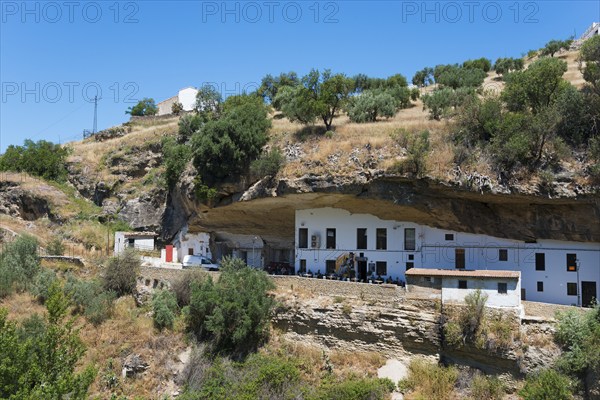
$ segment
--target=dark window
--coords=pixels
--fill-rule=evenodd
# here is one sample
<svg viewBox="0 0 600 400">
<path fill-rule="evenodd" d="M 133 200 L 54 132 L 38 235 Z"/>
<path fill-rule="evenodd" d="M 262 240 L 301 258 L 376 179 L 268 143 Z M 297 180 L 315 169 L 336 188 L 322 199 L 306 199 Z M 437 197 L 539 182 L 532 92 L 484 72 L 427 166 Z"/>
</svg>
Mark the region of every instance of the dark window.
<svg viewBox="0 0 600 400">
<path fill-rule="evenodd" d="M 387 248 L 387 229 L 383 228 L 377 228 L 376 231 L 376 249 L 379 250 L 386 250 Z"/>
<path fill-rule="evenodd" d="M 507 292 L 507 283 L 503 282 L 498 282 L 497 287 L 498 293 L 501 294 L 506 294 Z"/>
<path fill-rule="evenodd" d="M 299 236 L 298 247 L 301 248 L 308 248 L 308 229 L 306 228 L 300 228 L 299 231 Z"/>
<path fill-rule="evenodd" d="M 465 280 L 459 280 L 458 283 L 458 288 L 461 289 L 467 289 L 467 281 Z"/>
<path fill-rule="evenodd" d="M 414 267 L 414 262 L 406 262 L 406 270 L 408 270 Z"/>
<path fill-rule="evenodd" d="M 566 261 L 567 271 L 577 271 L 577 267 L 576 263 L 577 259 L 576 254 L 567 254 L 566 257 Z"/>
<path fill-rule="evenodd" d="M 357 249 L 367 249 L 367 229 L 365 228 L 358 228 L 357 231 Z"/>
<path fill-rule="evenodd" d="M 405 236 L 404 243 L 404 249 L 407 250 L 415 250 L 416 248 L 415 228 L 405 228 L 404 232 Z"/>
<path fill-rule="evenodd" d="M 408 256 L 408 260 L 410 260 L 410 261 L 414 260 L 414 254 L 409 254 Z"/>
<path fill-rule="evenodd" d="M 300 261 L 300 265 L 299 272 L 304 273 L 306 272 L 306 259 L 301 259 Z"/>
<path fill-rule="evenodd" d="M 336 247 L 336 229 L 330 228 L 329 227 L 326 231 L 326 248 L 329 249 L 335 249 Z"/>
<path fill-rule="evenodd" d="M 543 292 L 544 290 L 544 283 L 542 281 L 538 281 L 537 284 L 537 291 L 539 292 Z"/>
<path fill-rule="evenodd" d="M 499 261 L 508 261 L 508 250 L 506 249 L 499 249 Z"/>
<path fill-rule="evenodd" d="M 454 234 L 445 234 L 445 240 L 448 241 L 453 241 L 454 239 Z"/>
<path fill-rule="evenodd" d="M 466 265 L 465 260 L 465 249 L 455 249 L 455 268 L 460 269 L 464 269 Z"/>
<path fill-rule="evenodd" d="M 567 295 L 572 296 L 576 296 L 577 294 L 577 283 L 572 282 L 568 282 L 570 283 L 567 283 Z"/>
<path fill-rule="evenodd" d="M 326 260 L 326 273 L 329 274 L 335 273 L 336 265 L 336 260 Z"/>
<path fill-rule="evenodd" d="M 383 276 L 387 275 L 387 262 L 383 261 L 377 261 L 376 264 L 376 274 L 379 276 Z"/>
<path fill-rule="evenodd" d="M 536 253 L 535 256 L 535 266 L 536 270 L 540 271 L 544 271 L 545 269 L 545 253 Z"/>
<path fill-rule="evenodd" d="M 194 255 L 194 249 L 192 248 L 188 248 L 188 255 Z"/>
</svg>

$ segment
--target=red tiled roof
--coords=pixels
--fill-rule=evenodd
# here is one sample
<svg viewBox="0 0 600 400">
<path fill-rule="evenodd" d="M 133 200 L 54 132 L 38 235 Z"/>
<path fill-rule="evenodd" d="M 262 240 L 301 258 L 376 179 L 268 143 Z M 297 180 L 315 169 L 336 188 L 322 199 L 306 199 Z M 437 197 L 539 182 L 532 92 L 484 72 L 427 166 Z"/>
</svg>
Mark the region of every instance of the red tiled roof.
<svg viewBox="0 0 600 400">
<path fill-rule="evenodd" d="M 436 276 L 459 277 L 486 278 L 520 278 L 520 271 L 496 270 L 471 270 L 449 269 L 438 269 L 416 268 L 412 268 L 405 272 L 405 276 Z"/>
</svg>

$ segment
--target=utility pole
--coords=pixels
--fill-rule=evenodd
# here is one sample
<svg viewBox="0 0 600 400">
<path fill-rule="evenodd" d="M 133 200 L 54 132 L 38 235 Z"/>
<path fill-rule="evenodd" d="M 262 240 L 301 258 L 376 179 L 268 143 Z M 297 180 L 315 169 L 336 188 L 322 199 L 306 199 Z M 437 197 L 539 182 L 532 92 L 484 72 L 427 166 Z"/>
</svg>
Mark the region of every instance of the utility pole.
<svg viewBox="0 0 600 400">
<path fill-rule="evenodd" d="M 96 134 L 97 132 L 97 103 L 98 101 L 97 94 L 94 99 L 94 112 L 93 129 L 92 134 Z"/>
</svg>

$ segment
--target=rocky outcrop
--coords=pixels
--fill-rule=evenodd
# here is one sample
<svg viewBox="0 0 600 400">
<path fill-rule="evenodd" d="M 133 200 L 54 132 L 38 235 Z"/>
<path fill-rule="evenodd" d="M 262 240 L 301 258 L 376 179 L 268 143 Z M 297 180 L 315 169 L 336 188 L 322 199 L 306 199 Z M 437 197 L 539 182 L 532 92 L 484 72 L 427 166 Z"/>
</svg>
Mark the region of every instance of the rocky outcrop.
<svg viewBox="0 0 600 400">
<path fill-rule="evenodd" d="M 122 201 L 122 206 L 118 214 L 119 218 L 128 222 L 131 227 L 135 230 L 142 230 L 161 231 L 162 219 L 165 211 L 166 201 L 166 193 L 163 189 L 155 188 L 132 199 Z"/>
<path fill-rule="evenodd" d="M 58 218 L 52 211 L 50 202 L 45 198 L 31 191 L 25 189 L 15 182 L 4 181 L 0 183 L 0 214 L 5 214 L 14 217 L 20 218 L 27 221 L 32 221 L 43 217 L 47 217 L 55 222 Z"/>
</svg>

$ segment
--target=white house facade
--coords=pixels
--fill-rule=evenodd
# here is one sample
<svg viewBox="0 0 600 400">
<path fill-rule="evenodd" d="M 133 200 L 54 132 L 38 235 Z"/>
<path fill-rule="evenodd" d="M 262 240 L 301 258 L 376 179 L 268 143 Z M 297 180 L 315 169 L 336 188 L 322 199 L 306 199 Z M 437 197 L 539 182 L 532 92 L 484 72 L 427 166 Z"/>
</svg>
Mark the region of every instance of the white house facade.
<svg viewBox="0 0 600 400">
<path fill-rule="evenodd" d="M 204 232 L 189 233 L 187 225 L 180 230 L 173 240 L 173 245 L 176 250 L 178 260 L 183 260 L 184 255 L 201 255 L 212 259 L 212 256 L 210 248 L 210 233 Z"/>
<path fill-rule="evenodd" d="M 127 248 L 131 248 L 143 251 L 151 251 L 155 249 L 155 241 L 156 233 L 152 232 L 124 232 L 120 231 L 115 233 L 114 250 L 114 254 L 119 254 Z"/>
<path fill-rule="evenodd" d="M 187 87 L 179 91 L 177 95 L 163 101 L 157 104 L 158 111 L 157 114 L 158 116 L 172 114 L 172 108 L 173 104 L 177 102 L 181 103 L 183 107 L 183 111 L 191 111 L 195 109 L 196 103 L 196 96 L 199 91 L 195 88 L 191 87 Z"/>
<path fill-rule="evenodd" d="M 308 271 L 329 274 L 339 270 L 339 260 L 352 253 L 356 261 L 354 267 L 360 280 L 372 274 L 387 278 L 405 280 L 406 269 L 414 268 L 481 270 L 508 270 L 521 272 L 521 299 L 561 304 L 587 305 L 600 294 L 600 243 L 586 243 L 539 239 L 533 243 L 433 228 L 409 222 L 382 220 L 370 214 L 352 214 L 346 210 L 331 208 L 296 210 L 295 221 L 295 272 Z"/>
</svg>

